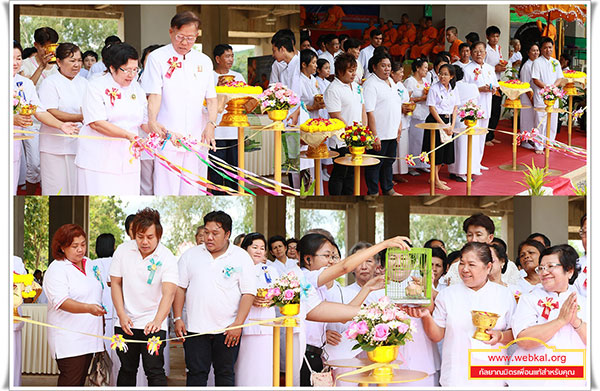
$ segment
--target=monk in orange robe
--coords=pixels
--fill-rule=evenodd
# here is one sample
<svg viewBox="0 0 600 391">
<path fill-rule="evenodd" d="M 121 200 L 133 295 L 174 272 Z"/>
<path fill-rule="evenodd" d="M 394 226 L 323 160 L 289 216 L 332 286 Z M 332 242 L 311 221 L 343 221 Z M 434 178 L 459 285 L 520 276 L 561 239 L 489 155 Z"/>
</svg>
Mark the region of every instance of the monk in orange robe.
<svg viewBox="0 0 600 391">
<path fill-rule="evenodd" d="M 548 37 L 552 39 L 556 46 L 556 40 L 557 32 L 556 28 L 552 23 L 544 24 L 539 20 L 537 20 L 536 23 L 537 27 L 540 32 L 542 37 Z M 556 58 L 555 52 L 553 51 L 551 55 L 551 57 Z"/>
<path fill-rule="evenodd" d="M 445 30 L 443 27 L 439 29 L 435 45 L 432 50 L 432 54 L 437 54 L 445 50 Z"/>
<path fill-rule="evenodd" d="M 369 19 L 369 25 L 365 30 L 363 34 L 363 43 L 365 47 L 369 45 L 370 43 L 370 32 L 376 29 L 376 26 L 374 25 L 374 21 L 373 19 Z"/>
<path fill-rule="evenodd" d="M 341 19 L 346 15 L 343 10 L 340 6 L 334 5 L 328 9 L 327 19 L 318 26 L 319 28 L 324 29 L 334 29 L 339 30 L 343 28 Z"/>
<path fill-rule="evenodd" d="M 446 29 L 446 38 L 447 42 L 451 45 L 449 50 L 451 57 L 451 62 L 454 62 L 460 60 L 460 54 L 459 47 L 463 42 L 458 37 L 458 32 L 457 27 L 451 26 Z"/>
<path fill-rule="evenodd" d="M 411 48 L 410 59 L 416 59 L 422 56 L 428 56 L 431 52 L 436 42 L 436 39 L 438 34 L 438 30 L 432 26 L 432 21 L 430 17 L 426 17 L 422 22 L 422 29 L 421 37 L 419 41 L 419 45 L 416 45 Z"/>
<path fill-rule="evenodd" d="M 388 48 L 389 48 L 394 44 L 396 43 L 398 36 L 398 32 L 393 26 L 393 22 L 390 20 L 387 25 L 387 29 L 384 33 L 383 38 L 383 42 L 382 44 Z"/>
<path fill-rule="evenodd" d="M 404 57 L 407 51 L 415 42 L 417 35 L 417 30 L 414 24 L 409 22 L 408 15 L 403 13 L 402 18 L 402 24 L 398 28 L 398 34 L 397 43 L 390 47 L 390 54 L 393 56 L 399 56 Z"/>
</svg>

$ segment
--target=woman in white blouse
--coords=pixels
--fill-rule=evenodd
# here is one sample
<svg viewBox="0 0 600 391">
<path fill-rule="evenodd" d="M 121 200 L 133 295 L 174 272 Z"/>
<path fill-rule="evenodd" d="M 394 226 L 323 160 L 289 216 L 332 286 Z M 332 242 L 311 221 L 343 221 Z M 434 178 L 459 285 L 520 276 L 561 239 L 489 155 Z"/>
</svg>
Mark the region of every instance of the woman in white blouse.
<svg viewBox="0 0 600 391">
<path fill-rule="evenodd" d="M 39 97 L 47 111 L 60 120 L 83 123 L 83 115 L 81 109 L 88 83 L 86 79 L 79 75 L 82 64 L 81 52 L 78 46 L 71 43 L 61 43 L 56 50 L 57 63 L 59 71 L 47 77 L 42 83 L 39 89 Z M 77 139 L 57 136 L 47 136 L 40 139 L 41 182 L 43 195 L 54 195 L 58 194 L 71 195 L 77 194 L 76 168 L 74 163 L 77 146 Z M 61 130 L 42 124 L 40 132 L 44 134 L 64 134 Z"/>
<path fill-rule="evenodd" d="M 416 103 L 416 107 L 411 118 L 409 133 L 409 142 L 408 153 L 414 156 L 420 156 L 424 130 L 416 127 L 417 124 L 424 123 L 429 113 L 429 109 L 426 104 L 427 97 L 430 85 L 425 79 L 428 71 L 428 62 L 422 59 L 415 59 L 411 65 L 412 69 L 412 75 L 403 82 L 410 94 L 411 100 Z M 409 174 L 415 176 L 420 174 L 416 168 L 429 172 L 427 169 L 429 164 L 422 162 L 416 158 L 414 168 L 409 168 Z"/>
<path fill-rule="evenodd" d="M 106 312 L 102 304 L 103 281 L 95 272 L 89 259 L 85 257 L 87 245 L 87 236 L 79 225 L 67 224 L 60 227 L 53 236 L 51 248 L 54 260 L 49 266 L 44 276 L 43 289 L 48 299 L 47 323 L 51 325 L 94 335 L 103 335 L 103 316 Z M 56 359 L 59 371 L 58 386 L 84 386 L 93 354 L 104 350 L 103 340 L 99 338 L 56 328 L 48 328 L 48 342 L 52 356 Z"/>
<path fill-rule="evenodd" d="M 235 364 L 235 386 L 259 386 L 270 387 L 272 383 L 272 370 L 273 362 L 272 351 L 273 345 L 272 328 L 259 325 L 243 328 L 241 342 L 237 360 Z M 247 251 L 254 263 L 254 269 L 256 276 L 257 288 L 266 288 L 279 277 L 276 269 L 266 264 L 266 240 L 262 234 L 254 232 L 246 235 L 240 246 Z M 246 320 L 246 324 L 261 319 L 276 318 L 275 307 L 263 307 L 264 304 L 268 305 L 269 301 L 257 295 Z"/>
<path fill-rule="evenodd" d="M 520 110 L 520 132 L 529 131 L 535 127 L 536 127 L 535 120 L 535 112 L 533 108 L 533 92 L 528 92 L 520 96 L 521 104 L 524 106 L 529 106 L 529 108 L 524 108 Z M 531 76 L 533 63 L 540 55 L 539 46 L 535 43 L 533 43 L 528 50 L 528 59 L 523 64 L 520 71 L 520 81 L 532 84 Z M 528 141 L 521 144 L 522 147 L 529 149 L 534 149 L 532 142 Z"/>
<path fill-rule="evenodd" d="M 435 300 L 435 310 L 414 307 L 407 310 L 411 316 L 422 318 L 425 333 L 432 341 L 437 343 L 443 339 L 443 351 L 440 378 L 440 385 L 447 387 L 477 387 L 488 386 L 495 387 L 504 385 L 504 380 L 469 380 L 469 349 L 495 349 L 511 341 L 513 337 L 511 326 L 512 315 L 516 305 L 513 295 L 507 288 L 488 280 L 492 267 L 492 256 L 488 243 L 471 242 L 462 247 L 459 265 L 459 272 L 463 284 L 454 284 L 440 291 Z M 482 341 L 472 338 L 476 330 L 472 322 L 471 310 L 492 312 L 499 315 L 495 327 L 486 331 L 492 338 L 488 341 Z M 474 354 L 471 358 L 471 365 L 489 365 L 491 360 Z M 494 355 L 499 361 L 505 353 L 489 353 L 486 357 Z"/>
<path fill-rule="evenodd" d="M 570 246 L 565 244 L 551 247 L 544 250 L 541 256 L 540 265 L 535 269 L 540 277 L 542 285 L 537 287 L 530 293 L 521 297 L 512 320 L 512 327 L 517 338 L 533 337 L 559 349 L 586 349 L 587 343 L 586 300 L 577 294 L 576 289 L 571 285 L 578 276 L 577 265 L 578 253 Z M 545 353 L 549 355 L 553 354 L 553 350 L 547 349 L 537 341 L 527 340 L 517 341 L 518 348 L 512 356 L 509 364 L 519 366 L 532 364 L 519 359 L 524 356 L 533 355 L 541 356 Z M 522 386 L 556 386 L 556 380 L 537 379 L 531 380 L 509 381 L 509 385 Z M 560 365 L 583 365 L 581 353 L 577 354 L 565 354 L 569 362 L 555 362 Z M 569 380 L 569 384 L 575 387 L 586 387 L 586 380 Z M 556 365 L 552 363 L 539 363 L 543 365 Z"/>
<path fill-rule="evenodd" d="M 411 102 L 410 93 L 403 83 L 404 75 L 404 69 L 402 63 L 394 61 L 392 63 L 391 76 L 397 86 L 398 95 L 400 96 L 402 104 L 401 134 L 398 140 L 397 157 L 405 157 L 409 152 L 409 129 L 412 116 L 408 115 L 409 109 L 403 104 Z M 393 174 L 394 182 L 399 183 L 406 183 L 408 181 L 400 176 L 402 174 L 407 174 L 409 169 L 408 165 L 404 159 L 397 159 L 393 166 Z"/>
<path fill-rule="evenodd" d="M 539 266 L 540 257 L 545 248 L 538 240 L 529 239 L 519 244 L 517 253 L 519 258 L 519 263 L 521 267 L 521 270 L 525 271 L 526 275 L 519 280 L 518 284 L 522 293 L 528 293 L 532 291 L 534 287 L 540 284 L 540 278 L 535 269 Z"/>
<path fill-rule="evenodd" d="M 301 100 L 309 113 L 310 118 L 327 118 L 328 116 L 324 101 L 323 99 L 315 101 L 315 96 L 320 94 L 322 99 L 322 93 L 319 87 L 319 83 L 313 75 L 316 73 L 317 67 L 317 57 L 314 51 L 308 49 L 300 51 L 301 74 L 300 76 L 302 89 Z"/>
<path fill-rule="evenodd" d="M 57 129 L 66 134 L 74 134 L 78 132 L 78 128 L 76 124 L 71 122 L 63 122 L 55 117 L 50 113 L 46 111 L 42 103 L 38 97 L 35 86 L 31 80 L 17 73 L 21 67 L 22 61 L 22 46 L 14 40 L 13 45 L 13 95 L 18 100 L 20 105 L 24 105 L 29 104 L 37 106 L 34 117 L 45 125 Z M 13 194 L 16 194 L 19 178 L 19 174 L 22 152 L 22 141 L 13 141 Z M 33 126 L 32 116 L 16 113 L 13 117 L 13 123 L 14 129 L 25 129 Z"/>
<path fill-rule="evenodd" d="M 138 53 L 132 46 L 126 43 L 112 44 L 107 51 L 108 57 L 102 60 L 107 64 L 108 73 L 90 82 L 83 104 L 84 126 L 80 135 L 98 137 L 105 137 L 105 139 L 79 139 L 75 163 L 77 171 L 78 194 L 123 195 L 140 195 L 140 159 L 134 159 L 130 152 L 130 145 L 138 136 L 139 127 L 147 133 L 147 107 L 146 94 L 136 80 L 138 71 Z"/>
</svg>

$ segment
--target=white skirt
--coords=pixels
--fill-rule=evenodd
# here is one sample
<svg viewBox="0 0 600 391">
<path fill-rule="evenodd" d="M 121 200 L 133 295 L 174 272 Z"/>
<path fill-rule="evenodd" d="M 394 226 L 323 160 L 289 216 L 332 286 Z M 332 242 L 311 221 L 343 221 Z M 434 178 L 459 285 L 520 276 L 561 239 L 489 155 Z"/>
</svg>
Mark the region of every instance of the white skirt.
<svg viewBox="0 0 600 391">
<path fill-rule="evenodd" d="M 140 195 L 140 173 L 138 164 L 138 170 L 128 173 L 115 174 L 84 169 L 77 167 L 77 195 Z"/>
<path fill-rule="evenodd" d="M 535 111 L 535 121 L 534 126 L 538 126 L 537 127 L 541 135 L 546 136 L 547 128 L 547 115 L 546 111 L 542 112 Z M 550 136 L 550 140 L 555 140 L 556 136 L 558 116 L 558 113 L 552 113 L 551 115 Z M 544 146 L 540 143 L 535 142 L 535 150 L 543 150 Z"/>
<path fill-rule="evenodd" d="M 42 195 L 77 195 L 77 171 L 74 162 L 76 154 L 69 154 L 61 155 L 44 152 L 40 152 L 41 183 L 42 189 Z"/>
<path fill-rule="evenodd" d="M 241 339 L 239 352 L 237 360 L 235 364 L 235 386 L 269 387 L 272 386 L 273 353 L 273 336 L 268 334 L 254 335 L 248 335 L 244 334 Z"/>
<path fill-rule="evenodd" d="M 19 179 L 21 164 L 22 148 L 22 140 L 13 141 L 13 195 L 16 195 L 17 193 Z"/>
<path fill-rule="evenodd" d="M 415 158 L 414 162 L 417 164 L 413 168 L 423 168 L 430 167 L 430 165 L 426 163 L 420 161 L 418 158 L 421 153 L 422 149 L 423 137 L 424 133 L 424 129 L 418 128 L 417 129 L 416 125 L 425 122 L 425 120 L 418 119 L 413 116 L 411 119 L 409 133 L 409 140 L 408 153 L 413 155 Z"/>
<path fill-rule="evenodd" d="M 407 127 L 402 129 L 401 136 L 397 146 L 397 158 L 393 165 L 393 174 L 408 174 L 408 165 L 404 159 L 404 158 L 409 152 L 409 127 Z"/>
</svg>

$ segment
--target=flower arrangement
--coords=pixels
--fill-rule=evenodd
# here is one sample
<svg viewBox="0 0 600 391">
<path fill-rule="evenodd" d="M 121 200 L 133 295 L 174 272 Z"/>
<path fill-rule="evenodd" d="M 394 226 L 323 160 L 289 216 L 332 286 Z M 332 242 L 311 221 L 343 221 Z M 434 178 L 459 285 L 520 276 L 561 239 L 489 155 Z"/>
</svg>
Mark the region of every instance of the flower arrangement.
<svg viewBox="0 0 600 391">
<path fill-rule="evenodd" d="M 21 105 L 22 105 L 21 98 L 21 96 L 16 93 L 14 93 L 13 96 L 13 114 L 19 114 Z"/>
<path fill-rule="evenodd" d="M 360 348 L 367 352 L 371 351 L 380 346 L 394 346 L 403 345 L 407 342 L 413 340 L 412 334 L 416 332 L 415 324 L 407 314 L 398 308 L 386 296 L 379 299 L 379 301 L 368 305 L 364 305 L 354 318 L 348 328 L 344 333 L 347 338 L 355 340 L 356 344 L 352 350 Z"/>
<path fill-rule="evenodd" d="M 563 90 L 556 86 L 552 85 L 548 85 L 539 91 L 539 93 L 545 101 L 546 100 L 550 101 L 554 100 L 559 99 L 565 96 L 565 92 Z"/>
<path fill-rule="evenodd" d="M 222 85 L 216 86 L 215 89 L 217 93 L 238 93 L 257 94 L 261 94 L 263 91 L 262 87 L 258 86 L 251 86 L 243 81 L 237 81 L 233 80 L 227 82 Z"/>
<path fill-rule="evenodd" d="M 308 287 L 303 287 L 299 279 L 294 272 L 288 272 L 287 274 L 283 275 L 273 282 L 270 287 L 269 287 L 265 298 L 268 300 L 272 300 L 274 305 L 281 307 L 290 304 L 299 304 L 301 295 L 304 290 L 308 289 Z"/>
<path fill-rule="evenodd" d="M 584 78 L 587 76 L 584 72 L 573 70 L 567 70 L 563 71 L 563 76 L 566 78 Z"/>
<path fill-rule="evenodd" d="M 363 126 L 354 121 L 353 126 L 347 126 L 344 133 L 343 137 L 348 147 L 365 147 L 369 149 L 371 148 L 375 140 L 375 137 L 372 132 L 367 126 Z"/>
<path fill-rule="evenodd" d="M 525 82 L 523 82 L 517 79 L 510 79 L 512 80 L 504 81 L 499 81 L 499 85 L 500 85 L 507 88 L 521 89 L 525 89 L 530 88 L 530 84 Z"/>
<path fill-rule="evenodd" d="M 310 119 L 301 124 L 300 129 L 302 131 L 313 133 L 314 132 L 325 132 L 336 131 L 345 128 L 344 122 L 338 119 L 334 118 L 330 119 L 317 118 L 315 119 Z"/>
<path fill-rule="evenodd" d="M 481 109 L 473 100 L 469 100 L 464 106 L 460 107 L 458 111 L 458 115 L 461 121 L 475 121 L 483 118 L 484 113 Z"/>
<path fill-rule="evenodd" d="M 261 107 L 263 111 L 284 110 L 288 110 L 292 107 L 300 103 L 299 97 L 290 89 L 281 83 L 273 84 L 259 96 Z"/>
</svg>

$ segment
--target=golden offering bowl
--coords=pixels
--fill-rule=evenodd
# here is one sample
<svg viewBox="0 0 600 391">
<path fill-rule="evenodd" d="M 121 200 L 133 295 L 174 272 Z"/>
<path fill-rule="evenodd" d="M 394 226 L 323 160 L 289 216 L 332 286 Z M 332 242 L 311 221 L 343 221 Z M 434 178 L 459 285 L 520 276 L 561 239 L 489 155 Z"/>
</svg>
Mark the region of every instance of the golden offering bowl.
<svg viewBox="0 0 600 391">
<path fill-rule="evenodd" d="M 232 127 L 245 127 L 250 126 L 247 117 L 246 110 L 244 106 L 252 97 L 241 97 L 229 100 L 226 107 L 226 112 L 223 116 L 219 126 Z"/>
<path fill-rule="evenodd" d="M 271 110 L 266 112 L 269 118 L 273 121 L 282 121 L 286 119 L 288 114 L 288 110 Z"/>
<path fill-rule="evenodd" d="M 320 144 L 316 147 L 309 145 L 306 157 L 320 159 L 325 159 L 329 157 L 329 149 L 326 143 L 326 139 L 324 139 L 321 144 Z"/>
<path fill-rule="evenodd" d="M 563 88 L 563 89 L 567 95 L 576 95 L 578 94 L 577 90 L 573 81 L 566 83 L 565 85 Z"/>
<path fill-rule="evenodd" d="M 471 311 L 472 315 L 472 320 L 473 324 L 477 327 L 477 329 L 472 338 L 483 341 L 489 341 L 492 337 L 486 333 L 486 330 L 491 329 L 495 326 L 498 319 L 499 315 L 494 313 L 482 311 Z"/>
<path fill-rule="evenodd" d="M 224 85 L 227 83 L 232 82 L 234 81 L 235 77 L 234 75 L 222 75 L 218 77 L 218 84 L 219 86 Z"/>
<path fill-rule="evenodd" d="M 416 103 L 412 102 L 408 102 L 410 103 L 403 103 L 403 106 L 407 108 L 409 111 L 407 114 L 408 116 L 412 116 L 414 111 L 416 107 Z"/>
<path fill-rule="evenodd" d="M 300 310 L 300 304 L 287 304 L 279 308 L 282 315 L 283 315 L 289 318 L 284 319 L 283 324 L 285 326 L 291 326 L 295 327 L 299 325 L 298 324 L 295 318 L 290 318 L 297 315 L 298 315 Z"/>
<path fill-rule="evenodd" d="M 365 152 L 366 148 L 365 146 L 359 146 L 357 147 L 351 146 L 350 145 L 349 150 L 352 156 L 352 161 L 357 163 L 361 163 L 363 160 L 363 156 Z"/>
<path fill-rule="evenodd" d="M 19 114 L 24 115 L 33 115 L 36 111 L 37 106 L 36 105 L 26 104 L 28 105 L 23 105 L 20 107 Z"/>
<path fill-rule="evenodd" d="M 56 63 L 57 60 L 55 54 L 56 54 L 56 50 L 59 45 L 60 44 L 53 43 L 55 44 L 50 44 L 46 46 L 46 51 L 53 54 L 53 56 L 49 61 L 49 63 Z"/>
<path fill-rule="evenodd" d="M 323 94 L 316 94 L 314 97 L 314 103 L 323 103 L 324 101 L 324 99 Z"/>
<path fill-rule="evenodd" d="M 265 299 L 268 292 L 268 289 L 266 288 L 258 288 L 257 291 L 257 296 L 262 299 Z M 260 307 L 268 307 L 271 305 L 267 304 L 261 304 Z"/>
<path fill-rule="evenodd" d="M 377 346 L 374 350 L 367 352 L 368 359 L 376 363 L 383 363 L 387 364 L 392 362 L 397 358 L 399 351 L 399 346 Z M 393 369 L 390 367 L 382 367 L 374 369 L 372 374 L 375 376 L 384 377 L 393 377 Z"/>
<path fill-rule="evenodd" d="M 509 108 L 522 108 L 522 106 L 521 102 L 519 98 L 512 100 L 514 99 L 509 99 L 507 98 L 505 102 L 504 107 Z"/>
</svg>

